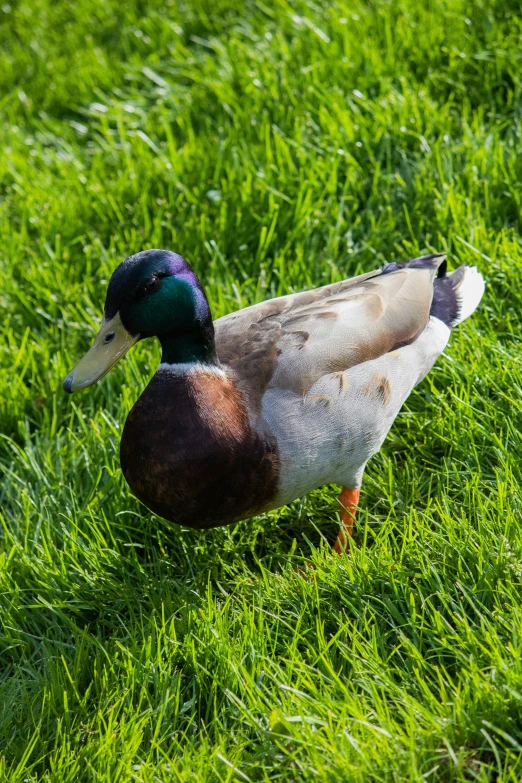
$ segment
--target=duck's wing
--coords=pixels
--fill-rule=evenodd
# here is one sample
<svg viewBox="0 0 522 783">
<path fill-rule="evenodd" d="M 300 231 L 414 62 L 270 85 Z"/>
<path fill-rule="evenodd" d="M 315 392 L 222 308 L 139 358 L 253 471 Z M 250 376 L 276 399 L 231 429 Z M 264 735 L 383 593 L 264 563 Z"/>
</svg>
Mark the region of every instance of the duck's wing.
<svg viewBox="0 0 522 783">
<path fill-rule="evenodd" d="M 423 257 L 399 264 L 389 264 L 381 270 L 310 291 L 273 299 L 220 318 L 215 322 L 217 354 L 220 362 L 234 372 L 238 384 L 249 400 L 250 405 L 258 410 L 266 388 L 280 388 L 303 396 L 319 378 L 331 372 L 342 371 L 414 341 L 427 325 L 433 294 L 433 284 L 439 269 L 446 259 L 444 254 Z"/>
</svg>

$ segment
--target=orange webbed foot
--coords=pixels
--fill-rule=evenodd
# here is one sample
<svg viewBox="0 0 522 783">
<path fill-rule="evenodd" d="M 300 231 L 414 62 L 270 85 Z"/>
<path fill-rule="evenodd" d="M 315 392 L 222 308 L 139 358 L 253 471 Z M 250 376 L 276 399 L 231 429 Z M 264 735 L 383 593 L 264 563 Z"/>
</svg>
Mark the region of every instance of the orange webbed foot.
<svg viewBox="0 0 522 783">
<path fill-rule="evenodd" d="M 352 536 L 354 520 L 359 501 L 360 491 L 356 489 L 343 488 L 338 498 L 342 508 L 341 513 L 341 527 L 339 531 L 337 539 L 333 547 L 333 551 L 338 554 L 343 554 L 349 551 L 350 547 L 350 539 Z"/>
</svg>

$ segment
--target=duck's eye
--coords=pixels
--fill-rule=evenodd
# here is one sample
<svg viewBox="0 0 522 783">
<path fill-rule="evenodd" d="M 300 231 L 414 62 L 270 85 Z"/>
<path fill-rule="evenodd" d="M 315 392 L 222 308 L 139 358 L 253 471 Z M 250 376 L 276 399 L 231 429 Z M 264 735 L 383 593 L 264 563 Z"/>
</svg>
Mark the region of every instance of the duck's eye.
<svg viewBox="0 0 522 783">
<path fill-rule="evenodd" d="M 145 293 L 153 292 L 153 291 L 157 290 L 160 284 L 160 279 L 157 275 L 153 275 L 142 287 L 142 291 Z"/>
</svg>

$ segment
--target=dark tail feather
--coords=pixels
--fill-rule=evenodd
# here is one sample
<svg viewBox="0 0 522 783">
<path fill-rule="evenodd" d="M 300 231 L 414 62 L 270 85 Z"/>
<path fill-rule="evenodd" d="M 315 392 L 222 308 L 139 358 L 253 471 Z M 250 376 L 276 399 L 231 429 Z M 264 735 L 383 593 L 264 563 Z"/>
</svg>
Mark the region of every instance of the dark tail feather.
<svg viewBox="0 0 522 783">
<path fill-rule="evenodd" d="M 442 321 L 450 328 L 454 326 L 459 322 L 461 313 L 461 304 L 457 291 L 465 274 L 466 266 L 461 266 L 451 274 L 439 277 L 434 282 L 434 288 L 430 314 Z"/>
</svg>

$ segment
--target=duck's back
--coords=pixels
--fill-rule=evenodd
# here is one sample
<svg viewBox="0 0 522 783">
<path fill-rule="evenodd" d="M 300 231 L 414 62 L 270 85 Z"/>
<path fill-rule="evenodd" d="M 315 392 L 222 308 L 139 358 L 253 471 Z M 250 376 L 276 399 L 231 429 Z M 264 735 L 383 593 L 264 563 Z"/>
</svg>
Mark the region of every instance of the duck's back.
<svg viewBox="0 0 522 783">
<path fill-rule="evenodd" d="M 253 408 L 259 410 L 262 398 L 268 388 L 287 390 L 303 395 L 322 377 L 378 357 L 397 347 L 413 342 L 425 328 L 428 321 L 433 292 L 433 283 L 438 269 L 444 261 L 443 254 L 420 258 L 390 273 L 384 269 L 310 291 L 273 299 L 231 314 L 215 321 L 216 349 L 220 362 L 235 373 L 239 386 Z"/>
</svg>

